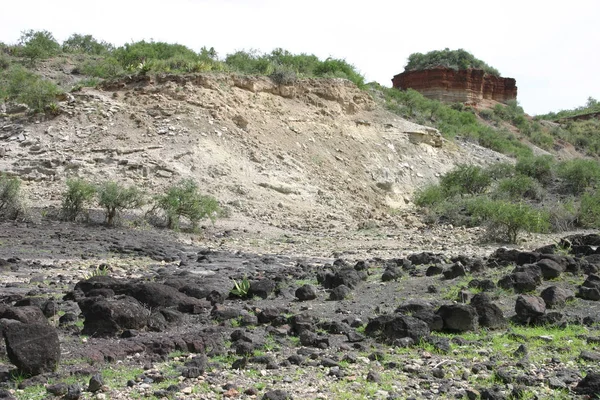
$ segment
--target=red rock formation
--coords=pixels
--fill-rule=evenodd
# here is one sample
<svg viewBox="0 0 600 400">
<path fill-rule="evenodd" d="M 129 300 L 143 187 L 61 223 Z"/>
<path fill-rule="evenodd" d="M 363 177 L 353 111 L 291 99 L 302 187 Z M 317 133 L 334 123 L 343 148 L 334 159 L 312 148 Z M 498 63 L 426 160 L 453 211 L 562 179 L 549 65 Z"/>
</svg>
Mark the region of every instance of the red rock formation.
<svg viewBox="0 0 600 400">
<path fill-rule="evenodd" d="M 516 79 L 499 77 L 488 74 L 479 69 L 455 70 L 447 68 L 439 67 L 433 69 L 414 71 L 406 71 L 397 75 L 392 79 L 393 87 L 403 90 L 411 88 L 429 98 L 447 102 L 477 103 L 483 100 L 492 100 L 504 103 L 510 100 L 516 100 L 517 94 Z"/>
</svg>

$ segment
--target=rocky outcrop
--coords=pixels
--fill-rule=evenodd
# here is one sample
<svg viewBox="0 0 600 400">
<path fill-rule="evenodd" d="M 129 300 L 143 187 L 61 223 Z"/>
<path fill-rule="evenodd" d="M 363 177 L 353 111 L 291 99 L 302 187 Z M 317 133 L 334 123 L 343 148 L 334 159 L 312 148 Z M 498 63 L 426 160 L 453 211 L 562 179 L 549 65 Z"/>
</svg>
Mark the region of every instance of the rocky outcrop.
<svg viewBox="0 0 600 400">
<path fill-rule="evenodd" d="M 498 102 L 505 103 L 510 100 L 516 100 L 517 94 L 516 79 L 499 77 L 488 74 L 479 69 L 455 70 L 448 68 L 439 67 L 433 69 L 414 71 L 406 71 L 395 76 L 392 80 L 394 88 L 405 90 L 409 88 L 416 90 L 426 97 L 446 102 L 458 102 L 476 104 L 484 100 L 493 100 Z"/>
</svg>

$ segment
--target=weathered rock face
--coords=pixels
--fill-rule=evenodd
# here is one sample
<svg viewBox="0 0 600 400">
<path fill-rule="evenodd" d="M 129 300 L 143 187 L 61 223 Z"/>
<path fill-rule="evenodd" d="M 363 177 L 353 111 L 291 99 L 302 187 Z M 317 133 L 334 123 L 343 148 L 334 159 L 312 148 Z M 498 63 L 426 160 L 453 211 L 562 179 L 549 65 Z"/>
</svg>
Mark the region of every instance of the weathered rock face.
<svg viewBox="0 0 600 400">
<path fill-rule="evenodd" d="M 482 70 L 477 69 L 457 70 L 441 67 L 432 69 L 419 71 L 406 71 L 395 76 L 392 80 L 394 88 L 405 90 L 409 88 L 414 89 L 429 98 L 447 102 L 477 103 L 483 100 L 493 100 L 498 102 L 505 103 L 510 100 L 516 100 L 517 94 L 516 79 L 497 77 L 486 73 Z"/>
</svg>

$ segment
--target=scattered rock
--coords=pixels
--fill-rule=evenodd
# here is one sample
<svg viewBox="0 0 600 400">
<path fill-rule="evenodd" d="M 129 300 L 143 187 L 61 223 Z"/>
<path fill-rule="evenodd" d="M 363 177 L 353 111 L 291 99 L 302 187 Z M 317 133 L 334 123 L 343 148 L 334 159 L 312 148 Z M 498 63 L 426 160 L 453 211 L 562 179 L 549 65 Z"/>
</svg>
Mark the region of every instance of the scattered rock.
<svg viewBox="0 0 600 400">
<path fill-rule="evenodd" d="M 56 329 L 48 325 L 18 323 L 9 325 L 5 328 L 4 333 L 7 354 L 11 362 L 26 374 L 35 375 L 54 371 L 59 365 L 61 353 L 59 339 Z"/>
</svg>

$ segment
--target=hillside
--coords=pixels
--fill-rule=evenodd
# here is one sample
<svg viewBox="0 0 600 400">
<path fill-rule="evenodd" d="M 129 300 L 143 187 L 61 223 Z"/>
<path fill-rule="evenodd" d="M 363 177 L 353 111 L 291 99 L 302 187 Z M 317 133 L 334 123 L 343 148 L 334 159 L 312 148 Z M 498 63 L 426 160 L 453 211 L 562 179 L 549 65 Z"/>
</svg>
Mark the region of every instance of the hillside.
<svg viewBox="0 0 600 400">
<path fill-rule="evenodd" d="M 59 104 L 60 114 L 53 118 L 34 117 L 30 123 L 11 114 L 2 123 L 4 156 L 0 160 L 0 169 L 17 175 L 28 182 L 27 188 L 35 204 L 57 204 L 67 178 L 77 176 L 96 181 L 111 179 L 138 185 L 151 192 L 182 178 L 194 178 L 204 191 L 217 197 L 234 215 L 239 214 L 278 226 L 290 226 L 304 229 L 326 225 L 355 227 L 358 221 L 383 218 L 391 208 L 405 207 L 414 189 L 468 158 L 481 164 L 496 159 L 483 149 L 444 141 L 433 130 L 406 121 L 385 110 L 366 93 L 348 81 L 337 79 L 303 80 L 292 86 L 277 86 L 269 78 L 224 74 L 132 76 L 105 83 L 98 88 L 85 88 L 69 94 Z"/>
</svg>

